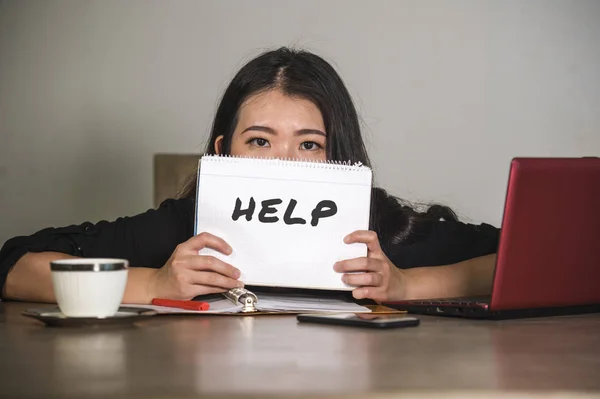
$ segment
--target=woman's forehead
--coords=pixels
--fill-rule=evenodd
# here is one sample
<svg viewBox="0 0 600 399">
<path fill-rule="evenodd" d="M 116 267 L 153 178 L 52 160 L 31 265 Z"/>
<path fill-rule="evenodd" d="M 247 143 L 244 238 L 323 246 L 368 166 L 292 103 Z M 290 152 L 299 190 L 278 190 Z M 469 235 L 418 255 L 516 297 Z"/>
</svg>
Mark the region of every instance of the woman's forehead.
<svg viewBox="0 0 600 399">
<path fill-rule="evenodd" d="M 286 95 L 277 90 L 272 90 L 249 97 L 241 106 L 239 116 L 239 124 L 279 124 L 308 125 L 299 128 L 305 128 L 324 129 L 324 122 L 319 108 L 312 102 L 304 98 L 291 96 Z"/>
</svg>

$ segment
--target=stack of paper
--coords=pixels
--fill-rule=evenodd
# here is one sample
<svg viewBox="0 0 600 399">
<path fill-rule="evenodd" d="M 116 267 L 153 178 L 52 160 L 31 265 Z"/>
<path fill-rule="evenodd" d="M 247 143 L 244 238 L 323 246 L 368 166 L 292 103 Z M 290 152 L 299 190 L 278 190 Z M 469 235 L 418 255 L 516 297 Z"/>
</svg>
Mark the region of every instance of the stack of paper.
<svg viewBox="0 0 600 399">
<path fill-rule="evenodd" d="M 335 298 L 325 298 L 306 296 L 265 294 L 261 294 L 257 304 L 258 311 L 271 311 L 292 312 L 296 311 L 307 312 L 349 312 L 356 313 L 371 312 L 368 308 L 364 307 L 343 299 Z"/>
<path fill-rule="evenodd" d="M 372 310 L 356 304 L 348 300 L 337 298 L 325 298 L 297 295 L 283 295 L 267 294 L 260 294 L 256 307 L 258 312 L 299 313 L 340 313 L 344 312 L 353 313 L 367 313 Z M 159 313 L 200 314 L 227 314 L 240 313 L 242 309 L 242 305 L 236 305 L 224 298 L 206 300 L 210 305 L 210 309 L 206 311 L 185 310 L 177 308 L 151 305 L 134 305 L 138 307 L 155 310 Z"/>
</svg>

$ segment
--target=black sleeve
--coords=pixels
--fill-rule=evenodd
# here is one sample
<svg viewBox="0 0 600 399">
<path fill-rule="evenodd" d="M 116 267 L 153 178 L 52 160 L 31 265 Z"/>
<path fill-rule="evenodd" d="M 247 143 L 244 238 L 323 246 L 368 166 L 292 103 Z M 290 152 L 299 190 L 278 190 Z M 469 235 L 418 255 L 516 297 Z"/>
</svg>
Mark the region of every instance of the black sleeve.
<svg viewBox="0 0 600 399">
<path fill-rule="evenodd" d="M 157 210 L 152 209 L 136 216 L 119 218 L 112 222 L 102 221 L 95 224 L 87 222 L 82 224 L 59 228 L 47 228 L 29 236 L 16 237 L 7 241 L 0 251 L 0 294 L 2 293 L 7 276 L 13 265 L 27 252 L 58 252 L 81 257 L 127 258 L 132 266 L 159 268 L 163 266 L 179 243 L 186 241 L 193 235 L 194 200 L 181 199 L 179 200 L 165 200 Z"/>
<path fill-rule="evenodd" d="M 452 221 L 440 221 L 435 223 L 428 232 L 420 239 L 409 244 L 398 244 L 392 248 L 388 256 L 393 263 L 400 268 L 410 268 L 414 267 L 448 265 L 497 252 L 500 230 L 488 224 L 475 225 Z"/>
</svg>

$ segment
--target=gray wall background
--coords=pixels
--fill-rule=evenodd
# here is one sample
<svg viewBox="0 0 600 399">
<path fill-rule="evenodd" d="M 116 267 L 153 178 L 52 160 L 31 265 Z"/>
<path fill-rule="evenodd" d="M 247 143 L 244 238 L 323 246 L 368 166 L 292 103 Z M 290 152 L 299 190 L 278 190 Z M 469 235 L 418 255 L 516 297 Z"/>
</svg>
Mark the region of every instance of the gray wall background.
<svg viewBox="0 0 600 399">
<path fill-rule="evenodd" d="M 269 47 L 294 44 L 317 52 L 334 64 L 349 86 L 364 121 L 366 137 L 380 184 L 395 194 L 415 201 L 438 201 L 452 206 L 466 221 L 500 224 L 509 162 L 513 156 L 573 156 L 600 155 L 600 1 L 507 0 L 491 1 L 394 0 L 388 1 L 139 1 L 135 0 L 37 1 L 0 0 L 0 244 L 13 235 L 28 234 L 42 227 L 108 219 L 139 213 L 152 206 L 152 155 L 157 152 L 201 152 L 218 99 L 232 75 L 245 61 Z"/>
</svg>

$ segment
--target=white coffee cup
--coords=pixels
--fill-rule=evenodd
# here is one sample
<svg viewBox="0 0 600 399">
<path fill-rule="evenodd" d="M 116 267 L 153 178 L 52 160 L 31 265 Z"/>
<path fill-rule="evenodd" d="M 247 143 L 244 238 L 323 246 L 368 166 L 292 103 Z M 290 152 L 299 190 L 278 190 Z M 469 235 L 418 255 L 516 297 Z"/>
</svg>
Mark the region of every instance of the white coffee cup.
<svg viewBox="0 0 600 399">
<path fill-rule="evenodd" d="M 129 263 L 124 259 L 82 258 L 84 259 L 67 259 L 51 261 L 51 274 L 57 303 L 62 313 L 68 317 L 87 317 L 104 318 L 114 316 L 118 311 L 124 295 L 127 280 Z"/>
</svg>

